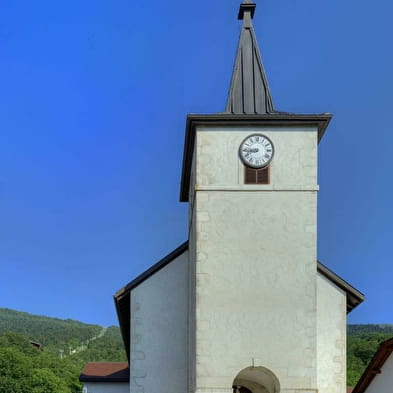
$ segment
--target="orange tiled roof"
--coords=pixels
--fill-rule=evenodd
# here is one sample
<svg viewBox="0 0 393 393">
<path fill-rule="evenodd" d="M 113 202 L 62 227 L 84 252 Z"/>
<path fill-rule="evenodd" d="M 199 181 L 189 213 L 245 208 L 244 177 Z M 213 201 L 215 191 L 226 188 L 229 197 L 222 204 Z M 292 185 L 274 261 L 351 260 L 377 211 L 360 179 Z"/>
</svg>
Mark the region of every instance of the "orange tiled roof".
<svg viewBox="0 0 393 393">
<path fill-rule="evenodd" d="M 129 367 L 127 362 L 91 362 L 86 365 L 81 374 L 79 378 L 80 382 L 129 382 Z"/>
</svg>

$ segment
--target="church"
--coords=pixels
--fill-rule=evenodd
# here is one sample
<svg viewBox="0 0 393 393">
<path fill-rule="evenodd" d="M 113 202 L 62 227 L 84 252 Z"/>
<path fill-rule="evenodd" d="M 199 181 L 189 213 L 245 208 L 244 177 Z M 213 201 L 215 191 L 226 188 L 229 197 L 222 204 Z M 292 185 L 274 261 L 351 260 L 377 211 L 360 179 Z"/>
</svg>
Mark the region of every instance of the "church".
<svg viewBox="0 0 393 393">
<path fill-rule="evenodd" d="M 317 157 L 319 141 L 323 138 L 331 118 L 330 114 L 298 114 L 277 111 L 274 107 L 252 23 L 256 6 L 252 1 L 243 0 L 238 13 L 242 26 L 225 112 L 215 114 L 188 115 L 186 123 L 180 194 L 180 201 L 189 204 L 188 240 L 117 292 L 114 299 L 129 364 L 89 364 L 80 377 L 87 393 L 110 392 L 159 393 L 346 393 L 346 316 L 365 299 L 361 293 L 317 260 Z"/>
</svg>

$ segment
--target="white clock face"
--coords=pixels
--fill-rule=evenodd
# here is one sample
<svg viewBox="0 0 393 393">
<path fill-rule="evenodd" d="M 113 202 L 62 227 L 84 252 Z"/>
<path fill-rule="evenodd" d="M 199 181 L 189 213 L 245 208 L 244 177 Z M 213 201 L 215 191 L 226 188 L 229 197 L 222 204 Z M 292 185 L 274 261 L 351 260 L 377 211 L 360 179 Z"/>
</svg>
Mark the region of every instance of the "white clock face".
<svg viewBox="0 0 393 393">
<path fill-rule="evenodd" d="M 272 143 L 269 138 L 261 134 L 253 134 L 246 137 L 241 144 L 239 150 L 239 154 L 244 164 L 253 168 L 261 168 L 267 166 L 273 158 L 274 148 Z"/>
</svg>

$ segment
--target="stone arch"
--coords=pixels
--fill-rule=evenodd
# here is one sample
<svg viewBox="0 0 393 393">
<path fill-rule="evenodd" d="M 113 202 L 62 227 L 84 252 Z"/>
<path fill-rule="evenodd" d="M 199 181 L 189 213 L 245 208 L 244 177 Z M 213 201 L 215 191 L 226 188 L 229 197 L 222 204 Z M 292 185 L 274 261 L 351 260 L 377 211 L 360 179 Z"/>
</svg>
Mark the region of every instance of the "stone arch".
<svg viewBox="0 0 393 393">
<path fill-rule="evenodd" d="M 239 372 L 236 376 L 233 382 L 233 388 L 234 393 L 280 393 L 280 385 L 278 379 L 273 372 L 268 369 L 264 367 L 247 367 Z"/>
</svg>

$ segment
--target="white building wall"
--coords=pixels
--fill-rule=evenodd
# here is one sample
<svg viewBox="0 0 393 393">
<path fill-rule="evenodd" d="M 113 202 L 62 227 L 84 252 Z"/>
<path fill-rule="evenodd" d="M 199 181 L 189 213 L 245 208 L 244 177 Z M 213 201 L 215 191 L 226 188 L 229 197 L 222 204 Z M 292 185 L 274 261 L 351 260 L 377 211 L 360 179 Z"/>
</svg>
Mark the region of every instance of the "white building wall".
<svg viewBox="0 0 393 393">
<path fill-rule="evenodd" d="M 391 393 L 393 390 L 393 358 L 392 353 L 384 364 L 381 370 L 381 373 L 376 375 L 364 393 Z"/>
<path fill-rule="evenodd" d="M 196 267 L 195 263 L 196 257 L 196 232 L 195 228 L 192 224 L 195 220 L 195 212 L 194 205 L 195 191 L 193 187 L 190 187 L 189 202 L 189 248 L 188 252 L 189 258 L 189 287 L 188 298 L 189 304 L 188 327 L 188 392 L 195 392 L 196 377 L 195 373 L 196 367 L 196 347 L 195 338 L 196 320 L 195 322 L 196 314 Z M 190 184 L 195 184 L 196 176 L 196 161 L 194 153 L 192 164 L 190 180 Z"/>
<path fill-rule="evenodd" d="M 124 382 L 109 383 L 111 382 L 104 382 L 96 383 L 90 382 L 88 383 L 84 383 L 84 388 L 83 393 L 129 393 L 129 383 Z"/>
<path fill-rule="evenodd" d="M 187 389 L 187 375 L 188 339 L 187 335 L 188 315 L 188 252 L 186 252 L 139 285 L 131 291 L 131 354 L 130 393 L 149 393 L 153 392 L 168 393 L 184 393 Z"/>
<path fill-rule="evenodd" d="M 313 127 L 304 128 L 298 127 L 242 127 L 229 129 L 222 127 L 205 127 L 199 126 L 197 130 L 196 163 L 196 190 L 211 189 L 227 189 L 236 190 L 241 189 L 252 190 L 279 190 L 283 189 L 292 190 L 317 189 L 317 129 Z M 271 185 L 256 185 L 252 186 L 243 184 L 243 174 L 244 166 L 239 158 L 238 151 L 240 144 L 245 137 L 254 133 L 262 133 L 272 140 L 275 150 L 273 159 L 270 165 L 271 171 Z"/>
<path fill-rule="evenodd" d="M 239 371 L 252 365 L 266 367 L 278 377 L 282 393 L 317 392 L 316 375 L 316 219 L 317 171 L 317 128 L 268 128 L 232 129 L 199 127 L 197 131 L 196 194 L 194 227 L 196 243 L 196 333 L 196 392 L 232 392 L 232 382 Z M 243 185 L 244 168 L 238 157 L 238 147 L 245 136 L 260 131 L 271 139 L 275 147 L 275 155 L 271 164 L 271 185 Z"/>
<path fill-rule="evenodd" d="M 319 393 L 346 393 L 346 294 L 323 276 L 318 273 L 317 284 L 317 349 L 318 353 L 317 358 L 317 382 Z"/>
</svg>

